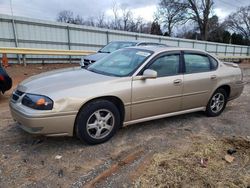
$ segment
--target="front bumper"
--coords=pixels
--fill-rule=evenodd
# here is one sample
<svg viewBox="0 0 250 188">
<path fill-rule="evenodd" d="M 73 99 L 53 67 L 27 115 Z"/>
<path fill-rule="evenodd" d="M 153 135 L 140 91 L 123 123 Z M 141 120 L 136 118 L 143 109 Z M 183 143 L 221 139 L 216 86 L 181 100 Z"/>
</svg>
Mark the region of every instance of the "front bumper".
<svg viewBox="0 0 250 188">
<path fill-rule="evenodd" d="M 76 116 L 76 114 L 71 114 L 59 113 L 57 114 L 53 113 L 53 115 L 43 115 L 39 114 L 33 115 L 25 113 L 23 108 L 27 108 L 19 104 L 13 103 L 15 102 L 10 101 L 10 108 L 13 119 L 15 119 L 18 123 L 21 128 L 26 131 L 32 134 L 36 134 L 50 136 L 73 136 L 74 124 Z"/>
</svg>

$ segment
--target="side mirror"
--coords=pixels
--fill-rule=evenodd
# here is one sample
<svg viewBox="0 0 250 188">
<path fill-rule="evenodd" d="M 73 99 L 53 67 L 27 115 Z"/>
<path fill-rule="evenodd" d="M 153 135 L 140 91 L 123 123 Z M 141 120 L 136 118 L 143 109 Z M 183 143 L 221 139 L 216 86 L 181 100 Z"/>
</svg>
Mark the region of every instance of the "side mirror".
<svg viewBox="0 0 250 188">
<path fill-rule="evenodd" d="M 79 64 L 80 64 L 81 67 L 85 67 L 84 60 L 84 58 L 82 57 Z"/>
<path fill-rule="evenodd" d="M 151 79 L 156 78 L 157 78 L 157 72 L 151 69 L 146 69 L 143 73 L 142 78 L 144 79 L 153 78 Z"/>
</svg>

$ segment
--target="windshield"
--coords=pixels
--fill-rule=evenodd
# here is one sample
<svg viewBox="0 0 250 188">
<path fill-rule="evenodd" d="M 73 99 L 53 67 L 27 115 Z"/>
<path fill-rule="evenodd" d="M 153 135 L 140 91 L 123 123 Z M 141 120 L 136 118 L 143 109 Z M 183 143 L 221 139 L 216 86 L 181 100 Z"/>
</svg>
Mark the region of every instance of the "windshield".
<svg viewBox="0 0 250 188">
<path fill-rule="evenodd" d="M 133 46 L 137 45 L 136 44 L 136 42 L 112 42 L 106 45 L 106 46 L 99 50 L 99 52 L 104 53 L 110 53 L 122 48 Z"/>
<path fill-rule="evenodd" d="M 148 50 L 132 49 L 126 48 L 128 49 L 123 49 L 116 51 L 109 55 L 90 65 L 87 69 L 90 71 L 106 75 L 117 76 L 123 77 L 124 76 L 128 76 L 132 74 L 146 59 L 150 57 L 150 56 L 153 52 Z"/>
</svg>

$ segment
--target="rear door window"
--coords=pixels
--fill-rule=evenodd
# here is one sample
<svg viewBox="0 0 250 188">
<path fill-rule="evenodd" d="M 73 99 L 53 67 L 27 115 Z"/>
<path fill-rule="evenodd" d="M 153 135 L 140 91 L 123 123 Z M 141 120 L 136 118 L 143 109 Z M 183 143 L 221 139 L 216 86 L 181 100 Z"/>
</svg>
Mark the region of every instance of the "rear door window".
<svg viewBox="0 0 250 188">
<path fill-rule="evenodd" d="M 184 54 L 185 66 L 186 73 L 193 73 L 206 72 L 211 70 L 210 62 L 209 58 L 205 55 L 199 54 Z"/>
</svg>

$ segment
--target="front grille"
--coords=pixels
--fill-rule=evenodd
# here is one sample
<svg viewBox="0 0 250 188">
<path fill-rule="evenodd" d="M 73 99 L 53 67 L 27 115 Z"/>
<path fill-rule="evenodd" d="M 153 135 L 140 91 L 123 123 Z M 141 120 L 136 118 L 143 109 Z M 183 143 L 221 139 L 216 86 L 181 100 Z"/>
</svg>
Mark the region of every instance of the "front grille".
<svg viewBox="0 0 250 188">
<path fill-rule="evenodd" d="M 12 98 L 15 102 L 16 101 L 19 99 L 19 95 L 18 97 L 17 95 L 13 93 Z"/>
<path fill-rule="evenodd" d="M 15 93 L 20 96 L 21 96 L 25 93 L 19 90 L 16 90 Z"/>
<path fill-rule="evenodd" d="M 19 98 L 20 97 L 24 94 L 24 92 L 17 90 L 15 91 L 14 91 L 12 95 L 12 99 L 13 101 L 17 101 Z"/>
</svg>

